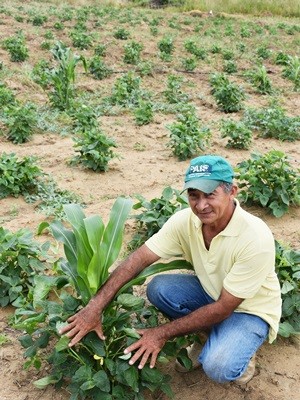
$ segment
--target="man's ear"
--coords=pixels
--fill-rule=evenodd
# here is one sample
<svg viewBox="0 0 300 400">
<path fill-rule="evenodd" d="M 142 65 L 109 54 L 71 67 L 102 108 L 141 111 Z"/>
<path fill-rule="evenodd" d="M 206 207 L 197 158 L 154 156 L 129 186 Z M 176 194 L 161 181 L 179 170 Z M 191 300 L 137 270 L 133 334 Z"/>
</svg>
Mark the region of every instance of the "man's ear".
<svg viewBox="0 0 300 400">
<path fill-rule="evenodd" d="M 236 184 L 234 184 L 232 185 L 231 194 L 234 198 L 235 197 L 238 191 L 238 188 Z"/>
</svg>

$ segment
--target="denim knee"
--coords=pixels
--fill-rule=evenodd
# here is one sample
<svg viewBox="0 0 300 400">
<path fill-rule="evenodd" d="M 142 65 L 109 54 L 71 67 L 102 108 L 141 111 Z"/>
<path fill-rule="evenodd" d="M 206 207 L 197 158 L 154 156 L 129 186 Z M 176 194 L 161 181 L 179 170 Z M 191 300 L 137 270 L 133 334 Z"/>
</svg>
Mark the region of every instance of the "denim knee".
<svg viewBox="0 0 300 400">
<path fill-rule="evenodd" d="M 218 383 L 225 383 L 229 382 L 233 380 L 234 371 L 231 370 L 231 364 L 230 360 L 227 360 L 220 354 L 216 355 L 208 355 L 204 358 L 200 356 L 200 360 L 203 369 L 207 376 L 212 380 Z"/>
<path fill-rule="evenodd" d="M 156 276 L 152 278 L 152 280 L 147 284 L 146 293 L 147 297 L 152 304 L 156 306 L 158 306 L 159 300 L 160 286 L 160 276 Z"/>
</svg>

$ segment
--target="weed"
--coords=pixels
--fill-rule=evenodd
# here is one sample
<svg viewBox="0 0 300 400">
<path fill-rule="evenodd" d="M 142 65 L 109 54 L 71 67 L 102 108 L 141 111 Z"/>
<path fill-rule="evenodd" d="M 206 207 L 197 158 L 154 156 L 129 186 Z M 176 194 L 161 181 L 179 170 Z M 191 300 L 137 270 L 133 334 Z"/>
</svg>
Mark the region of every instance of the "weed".
<svg viewBox="0 0 300 400">
<path fill-rule="evenodd" d="M 292 168 L 285 153 L 280 151 L 273 150 L 263 155 L 255 153 L 250 156 L 253 158 L 239 163 L 236 169 L 237 174 L 236 179 L 240 181 L 239 186 L 240 190 L 239 195 L 240 199 L 247 204 L 257 204 L 270 210 L 275 217 L 280 217 L 286 213 L 292 205 L 296 206 L 300 204 L 300 184 L 299 171 Z"/>
</svg>

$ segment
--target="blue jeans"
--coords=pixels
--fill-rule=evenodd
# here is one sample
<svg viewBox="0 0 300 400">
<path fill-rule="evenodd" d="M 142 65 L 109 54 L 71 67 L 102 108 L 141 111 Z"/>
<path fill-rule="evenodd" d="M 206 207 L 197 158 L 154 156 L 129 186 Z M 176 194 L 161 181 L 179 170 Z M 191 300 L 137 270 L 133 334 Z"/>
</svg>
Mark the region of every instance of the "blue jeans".
<svg viewBox="0 0 300 400">
<path fill-rule="evenodd" d="M 212 326 L 209 336 L 200 354 L 198 359 L 206 374 L 213 380 L 219 383 L 224 383 L 235 380 L 242 376 L 246 370 L 251 358 L 266 339 L 269 329 L 269 324 L 259 317 L 251 314 L 234 312 L 228 318 L 221 322 Z M 155 276 L 148 285 L 147 290 L 147 295 L 150 302 L 169 318 L 174 319 L 180 318 L 201 307 L 215 302 L 204 290 L 196 276 L 184 274 L 167 274 Z"/>
</svg>

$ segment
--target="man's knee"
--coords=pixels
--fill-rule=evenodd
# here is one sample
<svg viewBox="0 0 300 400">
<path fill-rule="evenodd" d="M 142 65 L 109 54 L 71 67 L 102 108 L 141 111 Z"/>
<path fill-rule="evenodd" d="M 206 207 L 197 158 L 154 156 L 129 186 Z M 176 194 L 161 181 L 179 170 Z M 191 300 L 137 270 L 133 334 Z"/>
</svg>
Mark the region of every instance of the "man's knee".
<svg viewBox="0 0 300 400">
<path fill-rule="evenodd" d="M 212 355 L 214 354 L 209 354 L 204 357 L 200 358 L 203 369 L 207 376 L 212 380 L 218 383 L 225 383 L 229 382 L 233 380 L 234 370 L 233 372 L 232 364 L 228 358 L 221 354 Z"/>
</svg>

